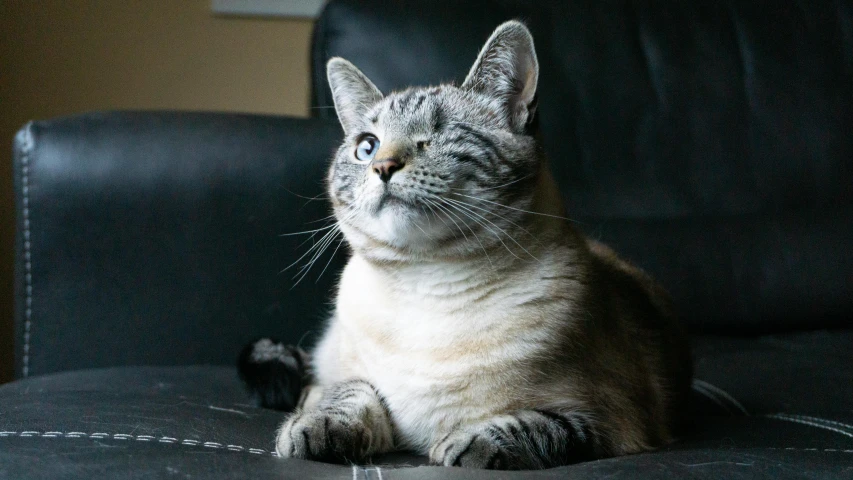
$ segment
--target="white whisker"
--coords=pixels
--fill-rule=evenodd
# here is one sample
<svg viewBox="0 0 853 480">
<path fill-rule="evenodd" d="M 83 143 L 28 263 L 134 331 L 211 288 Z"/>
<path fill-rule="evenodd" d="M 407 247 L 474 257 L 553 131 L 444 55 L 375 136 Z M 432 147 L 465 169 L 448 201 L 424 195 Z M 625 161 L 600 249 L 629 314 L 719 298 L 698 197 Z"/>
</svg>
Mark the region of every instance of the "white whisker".
<svg viewBox="0 0 853 480">
<path fill-rule="evenodd" d="M 515 257 L 520 259 L 503 241 L 500 235 L 476 217 L 480 217 L 487 221 L 489 221 L 466 207 L 462 207 L 453 203 L 450 203 L 450 199 L 443 199 L 447 202 L 447 206 L 451 207 L 462 213 L 489 232 L 493 234 L 509 253 Z"/>
<path fill-rule="evenodd" d="M 334 228 L 325 234 L 321 239 L 305 252 L 305 253 L 292 263 L 278 273 L 282 273 L 288 270 L 300 262 L 304 258 L 321 245 L 328 236 L 338 233 L 339 228 Z M 337 223 L 334 227 L 338 227 Z"/>
<path fill-rule="evenodd" d="M 315 283 L 319 282 L 319 281 L 323 274 L 328 268 L 335 256 L 338 250 L 340 249 L 341 245 L 343 245 L 344 241 L 343 239 L 338 239 L 338 244 L 337 246 L 332 253 L 328 261 L 321 272 L 320 273 L 315 281 Z"/>
<path fill-rule="evenodd" d="M 337 235 L 341 230 L 336 230 L 334 235 L 328 237 L 323 243 L 321 248 L 317 250 L 308 263 L 302 267 L 293 278 L 297 279 L 291 289 L 296 287 L 307 275 L 311 268 L 322 255 L 325 251 L 334 241 L 337 237 Z"/>
<path fill-rule="evenodd" d="M 330 229 L 328 228 L 333 228 L 337 225 L 335 224 L 323 227 L 317 229 L 291 233 L 279 234 L 279 237 L 284 237 L 289 236 L 300 235 L 319 232 L 322 231 Z"/>
<path fill-rule="evenodd" d="M 483 244 L 472 228 L 456 213 L 448 207 L 450 205 L 442 205 L 441 202 L 445 200 L 439 197 L 435 197 L 438 201 L 435 203 L 436 207 L 447 213 L 450 219 L 458 226 L 464 237 L 465 236 L 464 232 L 452 217 L 455 217 L 467 227 L 483 251 L 490 265 L 494 266 L 488 253 Z M 479 223 L 474 219 L 475 223 Z"/>
<path fill-rule="evenodd" d="M 471 213 L 481 218 L 499 230 L 503 233 L 513 242 L 533 259 L 537 261 L 540 260 L 531 253 L 523 246 L 511 235 L 502 228 L 484 216 L 472 210 L 464 203 L 456 200 L 446 199 L 447 201 L 451 202 L 451 204 L 455 203 L 469 211 Z M 498 235 L 498 238 L 501 242 L 507 249 L 507 250 L 517 258 L 519 258 L 508 246 L 507 247 Z"/>
<path fill-rule="evenodd" d="M 527 175 L 526 175 L 517 179 L 504 184 L 492 187 L 478 189 L 481 191 L 486 191 L 493 190 L 505 187 L 513 184 L 530 178 L 536 174 L 532 173 Z M 450 189 L 453 190 L 459 190 L 457 189 Z"/>
<path fill-rule="evenodd" d="M 454 201 L 475 209 L 485 212 L 486 214 L 490 214 L 495 216 L 502 220 L 507 222 L 526 233 L 535 239 L 537 238 L 526 229 L 504 216 L 492 210 L 459 200 L 452 200 Z"/>
<path fill-rule="evenodd" d="M 469 195 L 457 193 L 453 192 L 454 195 L 457 195 L 488 203 L 504 208 L 530 214 L 537 215 L 559 219 L 573 222 L 578 223 L 582 223 L 575 220 L 570 219 L 566 217 L 525 210 L 501 204 L 493 201 L 487 200 Z"/>
</svg>

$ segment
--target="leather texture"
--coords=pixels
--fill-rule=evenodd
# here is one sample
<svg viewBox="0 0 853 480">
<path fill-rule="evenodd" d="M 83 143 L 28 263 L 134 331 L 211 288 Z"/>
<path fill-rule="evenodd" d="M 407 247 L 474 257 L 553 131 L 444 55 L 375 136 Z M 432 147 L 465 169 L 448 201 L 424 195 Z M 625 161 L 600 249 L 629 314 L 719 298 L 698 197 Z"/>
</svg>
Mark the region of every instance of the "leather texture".
<svg viewBox="0 0 853 480">
<path fill-rule="evenodd" d="M 849 354 L 853 332 L 818 332 L 745 338 L 696 337 L 697 382 L 694 388 L 695 426 L 678 442 L 660 451 L 534 472 L 501 473 L 455 468 L 425 466 L 426 459 L 402 454 L 377 458 L 372 465 L 354 467 L 275 458 L 272 434 L 283 415 L 249 405 L 232 367 L 129 367 L 81 371 L 30 378 L 0 387 L 0 479 L 59 478 L 113 479 L 182 478 L 229 479 L 233 478 L 402 479 L 584 478 L 603 479 L 618 476 L 639 479 L 697 478 L 853 478 L 853 411 L 848 400 L 853 397 L 853 363 Z"/>
<path fill-rule="evenodd" d="M 356 64 L 383 92 L 452 80 L 460 84 L 490 32 L 501 22 L 515 17 L 524 20 L 533 32 L 540 65 L 538 107 L 544 143 L 571 217 L 659 279 L 674 295 L 679 310 L 693 330 L 720 333 L 756 333 L 853 324 L 853 248 L 853 187 L 853 1 L 823 0 L 812 2 L 758 0 L 630 2 L 605 0 L 562 1 L 344 0 L 330 2 L 318 25 L 314 45 L 314 113 L 333 118 L 332 101 L 323 71 L 326 59 L 340 55 Z"/>
<path fill-rule="evenodd" d="M 326 165 L 341 135 L 336 121 L 214 114 L 117 112 L 88 114 L 28 124 L 16 137 L 15 169 L 18 221 L 16 292 L 17 376 L 36 375 L 70 369 L 128 365 L 233 364 L 242 346 L 259 336 L 275 336 L 292 343 L 309 342 L 328 309 L 324 304 L 345 255 L 340 254 L 321 278 L 322 263 L 294 288 L 294 269 L 279 273 L 307 249 L 306 236 L 279 236 L 286 233 L 319 228 L 331 209 L 325 200 L 305 200 L 322 193 Z"/>
<path fill-rule="evenodd" d="M 849 0 L 720 2 L 673 0 L 660 2 L 562 1 L 333 0 L 318 21 L 313 46 L 315 119 L 296 119 L 246 115 L 155 112 L 94 113 L 29 123 L 15 139 L 16 251 L 16 372 L 23 379 L 0 387 L 0 478 L 327 478 L 331 479 L 576 478 L 853 478 L 853 248 L 853 3 Z M 328 253 L 295 288 L 291 271 L 280 273 L 319 239 L 278 235 L 319 228 L 330 210 L 322 197 L 325 167 L 341 136 L 322 71 L 326 59 L 339 54 L 356 63 L 382 90 L 461 79 L 494 26 L 514 16 L 526 20 L 533 30 L 542 67 L 539 108 L 545 145 L 571 215 L 589 235 L 605 242 L 658 278 L 671 292 L 696 341 L 695 428 L 683 440 L 657 452 L 586 463 L 542 472 L 499 473 L 423 466 L 424 458 L 392 455 L 371 466 L 335 466 L 274 458 L 272 435 L 282 415 L 252 407 L 239 386 L 233 364 L 242 345 L 261 335 L 310 346 L 322 325 L 334 279 L 346 256 L 341 249 L 321 276 Z"/>
</svg>

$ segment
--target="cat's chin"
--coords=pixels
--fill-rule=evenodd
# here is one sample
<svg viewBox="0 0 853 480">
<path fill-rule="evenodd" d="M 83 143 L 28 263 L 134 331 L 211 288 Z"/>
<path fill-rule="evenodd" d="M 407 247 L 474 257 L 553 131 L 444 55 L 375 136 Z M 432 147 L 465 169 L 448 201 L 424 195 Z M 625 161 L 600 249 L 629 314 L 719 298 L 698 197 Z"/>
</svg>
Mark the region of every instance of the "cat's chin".
<svg viewBox="0 0 853 480">
<path fill-rule="evenodd" d="M 438 219 L 429 217 L 427 213 L 413 208 L 403 203 L 389 202 L 379 211 L 354 218 L 341 226 L 350 244 L 357 250 L 360 246 L 367 247 L 374 246 L 377 242 L 403 251 L 427 253 L 441 248 L 442 243 L 448 236 L 445 225 Z"/>
<path fill-rule="evenodd" d="M 442 234 L 439 227 L 434 220 L 430 221 L 426 214 L 421 211 L 416 210 L 404 203 L 394 203 L 387 206 L 377 213 L 374 220 L 374 228 L 380 239 L 396 247 L 417 250 L 434 248 L 436 241 L 441 238 Z"/>
</svg>

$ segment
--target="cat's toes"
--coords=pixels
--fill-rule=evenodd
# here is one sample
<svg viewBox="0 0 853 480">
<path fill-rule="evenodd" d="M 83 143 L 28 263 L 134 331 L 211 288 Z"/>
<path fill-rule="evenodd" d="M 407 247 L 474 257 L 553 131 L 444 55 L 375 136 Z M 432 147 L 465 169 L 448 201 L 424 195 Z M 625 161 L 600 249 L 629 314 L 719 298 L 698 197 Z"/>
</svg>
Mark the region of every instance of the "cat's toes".
<svg viewBox="0 0 853 480">
<path fill-rule="evenodd" d="M 360 420 L 345 419 L 340 416 L 317 410 L 297 412 L 286 421 L 279 430 L 276 441 L 276 450 L 280 457 L 306 459 L 337 463 L 359 462 L 365 459 L 371 450 L 372 434 Z"/>
<path fill-rule="evenodd" d="M 506 448 L 496 439 L 482 432 L 467 430 L 461 430 L 452 434 L 441 442 L 433 446 L 430 451 L 430 459 L 432 463 L 445 466 L 457 466 L 482 469 L 498 469 L 502 470 L 517 468 Z"/>
<path fill-rule="evenodd" d="M 296 406 L 303 388 L 308 382 L 308 355 L 299 348 L 269 339 L 265 338 L 246 345 L 240 355 L 238 362 L 239 375 L 260 406 L 287 412 L 294 410 Z"/>
</svg>

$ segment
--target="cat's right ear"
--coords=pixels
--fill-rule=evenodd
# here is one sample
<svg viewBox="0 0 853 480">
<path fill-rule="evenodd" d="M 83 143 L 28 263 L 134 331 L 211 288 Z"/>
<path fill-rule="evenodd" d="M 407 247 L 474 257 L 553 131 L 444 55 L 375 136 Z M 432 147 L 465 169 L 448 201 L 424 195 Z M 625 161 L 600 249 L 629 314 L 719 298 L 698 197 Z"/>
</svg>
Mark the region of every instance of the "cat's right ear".
<svg viewBox="0 0 853 480">
<path fill-rule="evenodd" d="M 332 93 L 336 111 L 340 122 L 344 130 L 348 134 L 352 133 L 371 107 L 380 101 L 383 97 L 379 90 L 360 70 L 347 60 L 339 57 L 334 57 L 327 62 L 327 77 Z"/>
<path fill-rule="evenodd" d="M 532 36 L 527 27 L 519 21 L 511 20 L 500 25 L 490 36 L 462 85 L 461 88 L 482 93 L 498 100 L 511 126 L 521 133 L 534 118 L 536 107 L 536 93 L 539 69 Z"/>
</svg>

